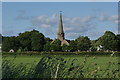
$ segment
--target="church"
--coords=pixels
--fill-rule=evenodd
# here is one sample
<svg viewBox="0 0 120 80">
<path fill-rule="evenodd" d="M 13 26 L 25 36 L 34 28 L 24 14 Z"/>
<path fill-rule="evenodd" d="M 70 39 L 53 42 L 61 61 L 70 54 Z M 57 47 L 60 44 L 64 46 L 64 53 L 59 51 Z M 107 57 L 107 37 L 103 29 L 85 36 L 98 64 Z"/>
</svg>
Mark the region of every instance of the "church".
<svg viewBox="0 0 120 80">
<path fill-rule="evenodd" d="M 66 40 L 65 38 L 65 34 L 63 28 L 62 15 L 61 11 L 60 13 L 60 19 L 58 29 L 58 38 L 57 39 L 61 41 L 61 46 L 65 45 L 69 45 L 70 40 Z"/>
</svg>

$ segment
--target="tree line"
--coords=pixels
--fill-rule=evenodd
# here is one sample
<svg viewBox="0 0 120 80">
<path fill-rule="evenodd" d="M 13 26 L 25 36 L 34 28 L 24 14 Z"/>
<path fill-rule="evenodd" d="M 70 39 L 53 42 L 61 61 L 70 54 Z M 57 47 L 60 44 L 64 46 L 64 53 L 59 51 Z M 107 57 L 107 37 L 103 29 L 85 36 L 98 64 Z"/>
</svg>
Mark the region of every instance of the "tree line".
<svg viewBox="0 0 120 80">
<path fill-rule="evenodd" d="M 12 49 L 17 52 L 30 51 L 72 51 L 70 52 L 75 51 L 96 51 L 100 50 L 104 51 L 108 50 L 109 51 L 120 51 L 120 34 L 115 35 L 114 33 L 110 31 L 106 31 L 102 36 L 95 40 L 91 40 L 86 36 L 80 36 L 74 40 L 71 40 L 69 46 L 65 45 L 61 46 L 61 41 L 60 41 L 57 39 L 53 40 L 49 38 L 44 36 L 43 34 L 36 30 L 31 30 L 33 31 L 27 31 L 23 33 L 19 33 L 19 35 L 17 36 L 12 36 L 10 37 L 6 36 L 2 36 L 2 51 L 9 52 L 10 49 Z"/>
</svg>

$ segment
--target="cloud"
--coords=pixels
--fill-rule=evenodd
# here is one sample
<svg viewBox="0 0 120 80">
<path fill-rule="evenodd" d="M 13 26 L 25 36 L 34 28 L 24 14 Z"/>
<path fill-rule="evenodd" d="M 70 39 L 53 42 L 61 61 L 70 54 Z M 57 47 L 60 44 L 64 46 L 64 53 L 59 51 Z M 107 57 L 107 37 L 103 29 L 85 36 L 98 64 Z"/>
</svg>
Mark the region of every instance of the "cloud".
<svg viewBox="0 0 120 80">
<path fill-rule="evenodd" d="M 66 31 L 70 31 L 77 27 L 82 28 L 84 28 L 82 30 L 86 27 L 90 26 L 91 23 L 89 22 L 93 21 L 91 20 L 95 18 L 95 16 L 84 16 L 82 17 L 75 17 L 71 18 L 65 17 L 63 19 L 63 24 L 65 27 L 64 26 L 65 30 Z M 52 17 L 48 16 L 43 15 L 45 16 L 38 16 L 33 18 L 32 21 L 31 21 L 34 26 L 36 26 L 44 28 L 53 27 L 58 26 L 59 22 L 59 15 L 53 14 L 55 15 L 50 16 Z"/>
<path fill-rule="evenodd" d="M 110 17 L 110 20 L 116 23 L 118 23 L 118 15 L 114 15 Z"/>
<path fill-rule="evenodd" d="M 68 38 L 73 39 L 77 39 L 75 38 L 79 37 L 79 33 L 71 32 L 72 33 L 67 33 L 66 32 L 65 37 L 67 37 L 68 40 Z"/>
<path fill-rule="evenodd" d="M 57 23 L 59 19 L 57 18 L 59 18 L 58 15 L 55 14 L 51 16 L 46 16 L 46 15 L 34 17 L 31 22 L 33 22 L 31 23 L 35 26 L 46 28 L 51 27 L 57 24 Z"/>
<path fill-rule="evenodd" d="M 93 28 L 93 24 L 90 22 L 97 17 L 93 16 L 89 16 L 75 17 L 70 18 L 68 17 L 64 17 L 63 15 L 63 26 L 65 27 L 63 27 L 66 34 L 66 37 L 69 38 L 71 37 L 68 35 L 72 34 L 70 35 L 76 35 L 76 36 L 84 34 L 89 30 Z M 45 30 L 45 34 L 57 35 L 59 20 L 59 15 L 54 14 L 51 16 L 47 16 L 45 15 L 41 16 L 37 16 L 33 18 L 31 22 L 32 22 L 33 26 L 36 26 L 42 29 L 44 28 Z"/>
<path fill-rule="evenodd" d="M 99 31 L 97 31 L 99 33 L 96 33 L 96 29 L 99 26 L 93 21 L 102 22 L 112 22 L 116 24 L 117 24 L 118 18 L 118 16 L 116 15 L 108 16 L 110 15 L 98 15 L 100 16 L 94 15 L 88 15 L 88 16 L 72 17 L 63 16 L 63 22 L 64 30 L 66 34 L 66 36 L 65 34 L 66 38 L 71 39 L 75 38 L 74 39 L 81 35 L 84 36 L 95 37 L 99 36 L 105 32 Z M 42 15 L 44 16 L 38 16 L 34 17 L 31 21 L 33 25 L 43 29 L 45 30 L 45 34 L 52 35 L 57 35 L 58 26 L 59 22 L 59 15 L 55 14 L 54 14 L 51 16 Z"/>
<path fill-rule="evenodd" d="M 98 17 L 99 22 L 100 21 L 104 21 L 102 22 L 106 21 L 110 21 L 115 23 L 118 24 L 118 15 L 111 15 L 113 16 L 106 15 L 102 15 Z"/>
<path fill-rule="evenodd" d="M 81 17 L 76 17 L 65 20 L 67 19 L 65 19 L 64 27 L 65 25 L 65 28 L 66 26 L 65 31 L 67 31 L 70 32 L 68 31 L 73 32 L 71 31 L 80 32 L 85 32 L 89 29 L 93 27 L 92 25 L 94 24 L 90 23 L 95 19 L 95 16 L 85 16 Z"/>
<path fill-rule="evenodd" d="M 19 9 L 18 14 L 15 18 L 15 20 L 29 20 L 30 18 L 31 17 L 26 15 L 26 11 L 24 10 L 20 10 Z"/>
</svg>

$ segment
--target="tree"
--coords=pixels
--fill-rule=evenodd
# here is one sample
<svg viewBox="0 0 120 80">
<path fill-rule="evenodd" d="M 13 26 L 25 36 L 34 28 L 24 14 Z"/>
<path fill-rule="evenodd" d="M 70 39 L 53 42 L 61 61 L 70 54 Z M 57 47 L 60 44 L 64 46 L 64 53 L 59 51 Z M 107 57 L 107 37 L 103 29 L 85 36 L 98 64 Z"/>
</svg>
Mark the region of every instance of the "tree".
<svg viewBox="0 0 120 80">
<path fill-rule="evenodd" d="M 45 42 L 44 47 L 44 51 L 50 51 L 50 46 L 51 48 L 50 44 L 52 40 L 53 39 L 47 38 L 45 36 Z"/>
<path fill-rule="evenodd" d="M 53 40 L 47 37 L 45 37 L 44 41 L 45 39 L 45 43 L 53 41 Z"/>
<path fill-rule="evenodd" d="M 107 31 L 104 33 L 104 35 L 99 38 L 98 37 L 97 43 L 98 45 L 102 45 L 103 46 L 103 50 L 114 50 L 112 51 L 117 50 L 117 47 L 118 41 L 116 36 L 113 32 Z"/>
<path fill-rule="evenodd" d="M 43 49 L 43 47 L 45 43 L 44 36 L 41 32 L 40 34 L 39 31 L 34 30 L 32 31 L 31 32 L 31 43 L 32 51 L 42 51 Z"/>
<path fill-rule="evenodd" d="M 117 46 L 117 51 L 120 51 L 120 34 L 119 34 L 117 35 L 116 36 L 118 41 Z"/>
<path fill-rule="evenodd" d="M 42 50 L 46 51 L 50 51 L 51 50 L 51 46 L 50 43 L 52 42 L 48 42 L 44 45 L 44 49 Z"/>
<path fill-rule="evenodd" d="M 51 43 L 51 48 L 50 49 L 54 51 L 61 51 L 61 41 L 57 39 L 52 42 Z"/>
<path fill-rule="evenodd" d="M 76 51 L 77 49 L 77 45 L 76 41 L 72 40 L 71 42 L 70 40 L 70 43 L 68 47 L 68 50 L 71 51 Z"/>
<path fill-rule="evenodd" d="M 2 45 L 2 50 L 4 51 L 8 51 L 12 48 L 10 42 L 9 38 L 10 39 L 9 37 L 3 37 L 2 40 L 3 38 L 2 42 L 3 40 Z"/>
<path fill-rule="evenodd" d="M 84 51 L 86 51 L 90 49 L 91 45 L 90 39 L 86 36 L 85 37 L 81 36 L 80 36 L 75 40 L 77 45 L 77 50 Z"/>
<path fill-rule="evenodd" d="M 9 51 L 10 49 L 14 49 L 16 52 L 20 46 L 20 41 L 19 43 L 18 37 L 13 36 L 11 37 L 3 37 L 2 48 L 3 51 Z"/>
<path fill-rule="evenodd" d="M 64 44 L 62 47 L 62 51 L 68 51 L 69 50 L 69 46 Z"/>
<path fill-rule="evenodd" d="M 22 48 L 24 51 L 31 51 L 32 50 L 31 47 L 31 33 L 28 31 L 27 31 L 23 33 L 20 33 L 18 37 Z"/>
<path fill-rule="evenodd" d="M 43 49 L 44 43 L 45 45 L 44 35 L 41 33 L 38 32 L 40 31 L 34 30 L 30 31 L 27 31 L 23 33 L 20 33 L 19 36 L 20 43 L 22 44 L 22 49 L 24 49 L 24 51 L 42 51 Z"/>
<path fill-rule="evenodd" d="M 96 45 L 97 40 L 91 40 L 91 46 L 90 50 L 92 51 L 96 51 L 97 49 L 97 43 Z"/>
</svg>

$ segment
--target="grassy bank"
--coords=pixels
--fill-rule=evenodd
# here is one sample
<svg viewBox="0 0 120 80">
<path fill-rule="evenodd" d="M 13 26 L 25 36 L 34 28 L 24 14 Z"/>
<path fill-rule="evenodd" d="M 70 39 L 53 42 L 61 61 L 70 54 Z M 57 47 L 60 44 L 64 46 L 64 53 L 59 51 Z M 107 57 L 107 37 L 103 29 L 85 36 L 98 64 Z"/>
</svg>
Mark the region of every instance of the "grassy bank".
<svg viewBox="0 0 120 80">
<path fill-rule="evenodd" d="M 41 78 L 56 78 L 54 77 L 61 78 L 117 78 L 120 76 L 119 74 L 119 70 L 118 65 L 120 65 L 120 64 L 118 61 L 118 57 L 114 55 L 112 57 L 109 53 L 109 55 L 74 55 L 50 55 L 46 54 L 44 55 L 28 54 L 24 54 L 10 55 L 3 54 L 3 73 L 3 77 L 6 78 Z M 58 72 L 57 70 L 58 68 Z"/>
</svg>

